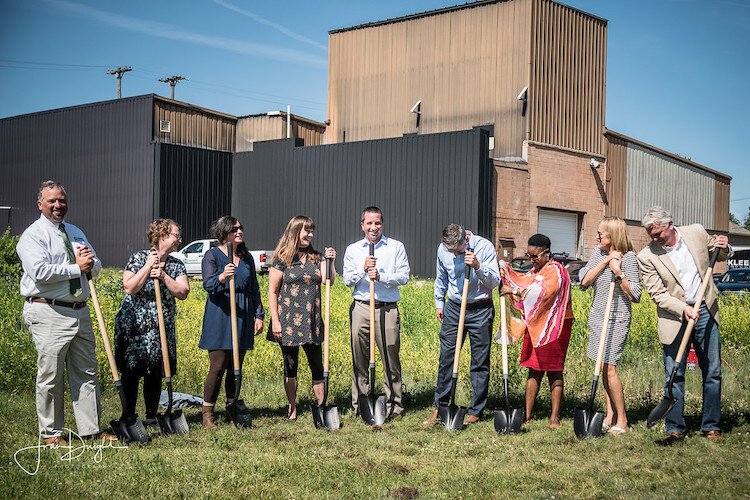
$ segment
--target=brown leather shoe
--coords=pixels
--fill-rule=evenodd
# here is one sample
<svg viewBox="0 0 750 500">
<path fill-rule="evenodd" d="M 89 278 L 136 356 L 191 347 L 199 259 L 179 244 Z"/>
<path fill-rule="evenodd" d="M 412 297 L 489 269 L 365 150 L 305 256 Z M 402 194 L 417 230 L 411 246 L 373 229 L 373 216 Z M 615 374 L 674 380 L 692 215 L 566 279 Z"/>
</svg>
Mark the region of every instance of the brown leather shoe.
<svg viewBox="0 0 750 500">
<path fill-rule="evenodd" d="M 55 445 L 61 447 L 67 447 L 68 445 L 67 441 L 61 436 L 54 436 L 52 437 L 43 438 L 45 439 L 43 441 L 45 445 Z"/>
<path fill-rule="evenodd" d="M 96 438 L 97 441 L 107 441 L 111 442 L 115 441 L 119 441 L 118 437 L 116 435 L 106 432 L 101 432 Z"/>
<path fill-rule="evenodd" d="M 661 446 L 670 446 L 677 442 L 681 442 L 684 438 L 683 434 L 679 432 L 670 432 L 661 440 L 656 442 Z"/>
<path fill-rule="evenodd" d="M 464 420 L 465 425 L 468 425 L 476 423 L 480 421 L 480 417 L 475 415 L 470 415 Z"/>
<path fill-rule="evenodd" d="M 432 426 L 436 424 L 438 420 L 439 415 L 437 409 L 435 409 L 433 413 L 427 419 L 423 421 L 423 425 L 430 426 Z"/>
<path fill-rule="evenodd" d="M 722 436 L 721 431 L 717 430 L 712 430 L 704 433 L 704 436 L 708 439 L 714 441 L 718 441 L 722 440 Z"/>
<path fill-rule="evenodd" d="M 202 405 L 202 428 L 209 430 L 214 430 L 218 428 L 215 422 L 214 415 L 214 407 L 212 406 Z"/>
</svg>

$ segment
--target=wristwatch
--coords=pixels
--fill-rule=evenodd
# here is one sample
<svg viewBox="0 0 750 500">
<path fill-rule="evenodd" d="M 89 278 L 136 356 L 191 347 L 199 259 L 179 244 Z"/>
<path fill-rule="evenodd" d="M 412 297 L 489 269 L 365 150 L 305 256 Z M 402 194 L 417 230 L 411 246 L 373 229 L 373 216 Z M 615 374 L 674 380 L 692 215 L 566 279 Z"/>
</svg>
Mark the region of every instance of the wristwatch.
<svg viewBox="0 0 750 500">
<path fill-rule="evenodd" d="M 619 284 L 620 283 L 621 283 L 623 279 L 623 275 L 615 275 L 615 282 Z"/>
</svg>

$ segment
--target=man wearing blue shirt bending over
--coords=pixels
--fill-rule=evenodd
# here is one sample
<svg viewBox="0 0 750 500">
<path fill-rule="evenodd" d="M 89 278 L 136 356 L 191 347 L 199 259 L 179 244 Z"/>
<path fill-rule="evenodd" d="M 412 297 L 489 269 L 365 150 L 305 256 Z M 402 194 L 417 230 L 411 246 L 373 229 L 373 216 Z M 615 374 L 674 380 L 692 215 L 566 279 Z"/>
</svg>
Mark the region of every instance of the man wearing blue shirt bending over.
<svg viewBox="0 0 750 500">
<path fill-rule="evenodd" d="M 434 292 L 437 318 L 442 324 L 440 332 L 440 356 L 434 405 L 447 404 L 450 398 L 451 380 L 466 266 L 471 266 L 471 270 L 467 300 L 464 336 L 468 333 L 471 345 L 471 356 L 470 375 L 473 393 L 465 424 L 472 424 L 478 422 L 487 403 L 490 363 L 491 330 L 494 318 L 494 309 L 491 290 L 499 285 L 500 279 L 496 251 L 491 242 L 466 230 L 459 224 L 449 224 L 442 231 L 442 244 L 438 247 Z M 437 408 L 423 424 L 434 425 L 438 419 Z"/>
<path fill-rule="evenodd" d="M 369 363 L 369 342 L 370 320 L 369 314 L 370 282 L 374 282 L 375 306 L 375 336 L 377 347 L 381 354 L 386 382 L 384 386 L 390 418 L 396 418 L 402 415 L 404 408 L 403 403 L 401 366 L 399 354 L 400 348 L 400 322 L 397 302 L 400 298 L 399 286 L 406 284 L 409 280 L 410 268 L 405 248 L 401 242 L 383 235 L 383 214 L 379 208 L 372 206 L 364 209 L 361 216 L 361 228 L 364 234 L 364 238 L 348 246 L 344 255 L 343 277 L 346 285 L 353 288 L 350 315 L 353 369 L 352 384 L 352 403 L 354 410 L 358 412 L 358 397 L 369 393 L 368 367 Z M 374 244 L 374 256 L 369 256 L 369 244 Z"/>
</svg>

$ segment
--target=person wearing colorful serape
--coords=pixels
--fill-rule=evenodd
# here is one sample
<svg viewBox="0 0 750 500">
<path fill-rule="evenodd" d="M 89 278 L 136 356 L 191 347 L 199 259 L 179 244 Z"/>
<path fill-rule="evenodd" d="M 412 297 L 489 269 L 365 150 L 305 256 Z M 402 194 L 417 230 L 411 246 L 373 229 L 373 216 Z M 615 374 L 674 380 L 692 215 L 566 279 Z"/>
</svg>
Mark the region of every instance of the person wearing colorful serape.
<svg viewBox="0 0 750 500">
<path fill-rule="evenodd" d="M 505 261 L 499 261 L 502 280 L 501 294 L 510 296 L 512 307 L 521 312 L 520 318 L 513 317 L 511 321 L 511 334 L 515 341 L 523 337 L 523 342 L 520 365 L 529 369 L 526 385 L 526 422 L 532 421 L 534 403 L 545 371 L 550 385 L 551 401 L 551 414 L 548 427 L 557 429 L 560 425 L 560 410 L 564 385 L 563 370 L 573 322 L 569 275 L 563 265 L 552 259 L 550 254 L 551 242 L 546 235 L 536 234 L 529 238 L 526 256 L 533 262 L 533 267 L 526 273 L 514 271 Z"/>
</svg>

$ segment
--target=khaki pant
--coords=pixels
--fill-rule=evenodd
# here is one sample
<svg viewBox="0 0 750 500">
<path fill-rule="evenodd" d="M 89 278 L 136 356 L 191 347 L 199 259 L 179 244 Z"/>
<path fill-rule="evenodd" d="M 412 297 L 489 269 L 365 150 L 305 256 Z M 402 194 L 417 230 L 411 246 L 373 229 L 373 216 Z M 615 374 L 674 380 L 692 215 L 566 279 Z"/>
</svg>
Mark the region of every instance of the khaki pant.
<svg viewBox="0 0 750 500">
<path fill-rule="evenodd" d="M 392 413 L 399 416 L 404 410 L 403 401 L 401 367 L 399 354 L 400 348 L 400 320 L 398 306 L 394 304 L 375 308 L 375 338 L 378 350 L 381 354 L 379 362 L 384 378 L 384 389 L 389 413 L 391 409 L 390 404 L 392 397 L 393 401 Z M 353 368 L 352 383 L 352 406 L 356 412 L 358 409 L 358 395 L 369 395 L 369 305 L 355 300 L 350 308 L 351 339 Z M 383 331 L 384 327 L 386 348 L 383 345 Z"/>
<path fill-rule="evenodd" d="M 64 372 L 67 367 L 70 391 L 77 428 L 77 433 L 81 436 L 99 434 L 100 397 L 97 375 L 97 363 L 95 351 L 95 341 L 88 306 L 76 310 L 71 308 L 38 303 L 28 303 L 24 304 L 23 314 L 24 320 L 30 332 L 37 351 L 36 403 L 39 428 L 39 432 L 44 438 L 63 434 L 64 426 Z"/>
</svg>

